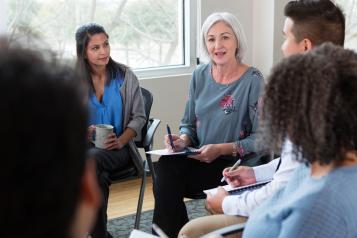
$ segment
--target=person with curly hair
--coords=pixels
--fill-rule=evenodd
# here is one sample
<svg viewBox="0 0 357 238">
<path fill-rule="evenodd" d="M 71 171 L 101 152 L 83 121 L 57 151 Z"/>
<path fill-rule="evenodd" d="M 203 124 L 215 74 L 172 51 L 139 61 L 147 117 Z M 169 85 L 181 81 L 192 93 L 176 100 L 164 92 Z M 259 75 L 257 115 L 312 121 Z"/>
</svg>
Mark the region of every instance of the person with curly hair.
<svg viewBox="0 0 357 238">
<path fill-rule="evenodd" d="M 357 54 L 352 51 L 327 43 L 306 54 L 293 56 L 283 61 L 274 68 L 265 91 L 263 115 L 264 141 L 273 148 L 279 148 L 283 140 L 287 137 L 292 141 L 297 160 L 301 163 L 286 186 L 278 191 L 266 202 L 254 210 L 248 220 L 243 236 L 248 238 L 265 237 L 357 237 L 357 206 L 356 202 L 357 196 L 354 181 L 357 181 L 357 85 Z"/>
</svg>

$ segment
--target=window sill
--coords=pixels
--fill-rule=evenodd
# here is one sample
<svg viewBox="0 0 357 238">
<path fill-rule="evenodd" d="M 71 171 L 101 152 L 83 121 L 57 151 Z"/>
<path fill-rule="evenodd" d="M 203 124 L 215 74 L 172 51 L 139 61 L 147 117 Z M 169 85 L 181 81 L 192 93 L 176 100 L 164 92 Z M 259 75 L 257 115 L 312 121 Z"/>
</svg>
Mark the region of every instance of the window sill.
<svg viewBox="0 0 357 238">
<path fill-rule="evenodd" d="M 181 65 L 179 66 L 159 67 L 155 68 L 135 69 L 133 70 L 136 75 L 140 80 L 143 79 L 151 78 L 166 77 L 170 76 L 183 75 L 192 74 L 192 73 L 196 67 L 195 65 L 189 66 L 185 66 Z"/>
</svg>

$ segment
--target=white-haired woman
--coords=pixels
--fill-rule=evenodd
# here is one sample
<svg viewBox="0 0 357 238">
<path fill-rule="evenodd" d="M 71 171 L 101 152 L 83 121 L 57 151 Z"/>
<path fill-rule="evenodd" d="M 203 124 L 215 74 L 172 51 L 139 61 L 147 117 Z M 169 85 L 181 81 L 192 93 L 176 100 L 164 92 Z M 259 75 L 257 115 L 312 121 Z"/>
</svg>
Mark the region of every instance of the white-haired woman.
<svg viewBox="0 0 357 238">
<path fill-rule="evenodd" d="M 255 145 L 256 131 L 258 124 L 258 104 L 260 92 L 263 84 L 263 76 L 257 69 L 242 63 L 242 58 L 246 49 L 246 39 L 240 24 L 234 15 L 225 12 L 223 13 L 214 13 L 207 18 L 202 27 L 202 52 L 210 58 L 210 62 L 197 68 L 194 73 L 190 84 L 189 95 L 184 115 L 180 125 L 180 135 L 173 135 L 173 149 L 167 135 L 165 138 L 166 147 L 170 150 L 180 151 L 189 146 L 198 148 L 200 153 L 192 156 L 161 157 L 157 165 L 157 179 L 154 187 L 155 205 L 153 221 L 170 237 L 176 237 L 180 229 L 188 220 L 186 209 L 183 199 L 186 195 L 198 193 L 205 189 L 214 187 L 220 184 L 220 179 L 223 169 L 233 164 L 239 157 L 243 157 L 243 164 L 256 165 L 260 162 L 258 157 L 248 156 L 252 159 L 245 160 L 246 155 L 254 155 L 257 151 Z"/>
</svg>

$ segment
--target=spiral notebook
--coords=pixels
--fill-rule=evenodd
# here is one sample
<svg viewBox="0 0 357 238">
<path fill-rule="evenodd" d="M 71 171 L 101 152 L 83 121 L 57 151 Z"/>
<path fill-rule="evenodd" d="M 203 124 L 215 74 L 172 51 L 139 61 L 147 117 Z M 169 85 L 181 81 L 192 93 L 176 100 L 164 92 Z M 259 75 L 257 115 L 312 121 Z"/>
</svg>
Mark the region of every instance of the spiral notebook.
<svg viewBox="0 0 357 238">
<path fill-rule="evenodd" d="M 248 185 L 237 187 L 233 187 L 229 185 L 226 185 L 222 187 L 231 195 L 237 195 L 241 194 L 246 191 L 253 190 L 257 189 L 267 184 L 273 180 L 266 180 L 264 181 L 263 181 Z M 217 188 L 212 188 L 214 189 L 205 190 L 203 191 L 207 194 L 213 195 L 217 193 Z"/>
</svg>

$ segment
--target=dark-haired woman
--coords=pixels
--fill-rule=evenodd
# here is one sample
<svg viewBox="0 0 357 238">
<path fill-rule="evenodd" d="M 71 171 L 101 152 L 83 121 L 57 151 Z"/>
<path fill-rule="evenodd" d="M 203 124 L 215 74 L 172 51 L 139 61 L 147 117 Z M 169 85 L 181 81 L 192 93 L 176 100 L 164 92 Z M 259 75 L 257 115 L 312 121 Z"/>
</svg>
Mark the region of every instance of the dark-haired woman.
<svg viewBox="0 0 357 238">
<path fill-rule="evenodd" d="M 264 101 L 264 114 L 263 118 L 267 119 L 265 128 L 267 143 L 276 148 L 286 136 L 293 142 L 296 154 L 300 152 L 302 156 L 297 157 L 301 164 L 295 171 L 285 188 L 278 191 L 268 200 L 252 212 L 242 236 L 247 238 L 306 237 L 341 237 L 350 238 L 357 237 L 357 192 L 355 184 L 357 180 L 357 85 L 357 54 L 329 43 L 317 48 L 309 53 L 290 57 L 275 67 L 267 85 Z"/>
<path fill-rule="evenodd" d="M 109 193 L 109 187 L 111 183 L 110 177 L 111 173 L 121 168 L 125 168 L 133 163 L 138 167 L 142 166 L 142 162 L 131 158 L 141 158 L 137 154 L 138 152 L 133 141 L 134 137 L 139 136 L 142 128 L 145 123 L 145 116 L 143 100 L 137 78 L 131 70 L 127 67 L 114 61 L 110 56 L 110 46 L 107 34 L 102 26 L 92 23 L 79 27 L 76 32 L 77 68 L 80 72 L 88 86 L 89 91 L 88 96 L 88 100 L 90 115 L 88 133 L 88 139 L 91 140 L 95 124 L 109 124 L 114 127 L 114 131 L 105 140 L 105 149 L 91 148 L 89 155 L 95 157 L 97 164 L 97 171 L 98 181 L 103 194 L 103 203 L 98 215 L 97 222 L 91 234 L 92 238 L 100 238 L 111 237 L 106 228 L 107 217 L 106 213 Z"/>
</svg>

